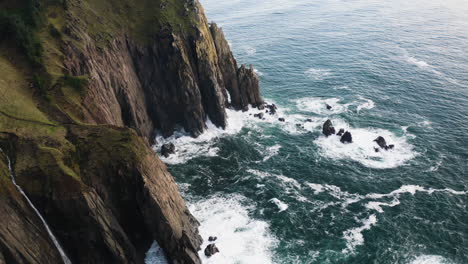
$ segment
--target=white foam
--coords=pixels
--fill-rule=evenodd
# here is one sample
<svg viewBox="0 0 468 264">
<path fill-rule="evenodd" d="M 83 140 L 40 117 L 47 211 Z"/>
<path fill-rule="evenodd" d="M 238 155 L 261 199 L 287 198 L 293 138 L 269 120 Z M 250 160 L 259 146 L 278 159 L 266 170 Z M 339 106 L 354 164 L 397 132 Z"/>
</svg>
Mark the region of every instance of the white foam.
<svg viewBox="0 0 468 264">
<path fill-rule="evenodd" d="M 342 128 L 352 133 L 353 143 L 347 144 L 340 143 L 340 136 L 332 135 L 326 138 L 323 134 L 313 142 L 320 147 L 320 153 L 327 158 L 336 159 L 350 159 L 358 162 L 368 167 L 384 169 L 385 168 L 394 168 L 403 165 L 408 161 L 414 158 L 418 154 L 413 150 L 413 146 L 407 142 L 406 137 L 409 135 L 397 136 L 388 130 L 371 128 L 352 128 L 346 123 L 340 120 L 332 120 L 334 126 L 337 131 Z M 377 153 L 374 148 L 379 146 L 373 141 L 379 136 L 383 136 L 386 140 L 388 144 L 394 144 L 395 148 L 388 151 L 381 149 Z"/>
<path fill-rule="evenodd" d="M 305 76 L 311 79 L 316 80 L 322 80 L 326 78 L 332 74 L 330 70 L 326 69 L 322 69 L 310 68 L 304 72 Z"/>
<path fill-rule="evenodd" d="M 375 107 L 375 105 L 374 101 L 370 100 L 371 99 L 366 99 L 362 97 L 360 97 L 361 100 L 365 100 L 365 102 L 358 105 L 357 107 L 357 111 L 359 114 L 360 110 L 365 109 L 371 109 Z"/>
<path fill-rule="evenodd" d="M 346 241 L 346 248 L 341 251 L 346 254 L 347 253 L 353 253 L 356 247 L 356 246 L 363 245 L 365 240 L 364 239 L 362 232 L 366 230 L 370 230 L 372 226 L 376 224 L 377 223 L 377 219 L 376 215 L 372 214 L 367 219 L 361 220 L 362 226 L 350 229 L 343 232 L 344 238 Z"/>
<path fill-rule="evenodd" d="M 259 76 L 263 76 L 264 74 L 260 71 L 258 69 L 254 68 L 254 72 Z"/>
<path fill-rule="evenodd" d="M 341 202 L 333 202 L 327 205 L 327 207 L 331 205 L 340 205 L 344 208 L 353 203 L 356 203 L 364 200 L 368 201 L 365 205 L 366 208 L 382 213 L 384 212 L 383 207 L 393 207 L 400 204 L 400 198 L 402 194 L 409 194 L 414 195 L 419 192 L 430 194 L 437 192 L 443 192 L 455 195 L 464 195 L 468 194 L 468 191 L 458 191 L 448 188 L 439 189 L 427 188 L 417 185 L 403 185 L 399 188 L 389 193 L 384 194 L 374 193 L 363 195 L 351 193 L 344 191 L 339 187 L 334 185 L 313 183 L 305 182 L 305 185 L 309 187 L 313 190 L 315 195 L 326 192 L 331 196 L 340 201 Z M 378 200 L 386 198 L 391 198 L 391 202 L 383 202 Z"/>
<path fill-rule="evenodd" d="M 406 56 L 406 58 L 407 62 L 408 62 L 417 66 L 421 68 L 426 68 L 431 66 L 426 62 L 422 60 L 419 60 L 414 57 L 410 56 Z"/>
<path fill-rule="evenodd" d="M 278 207 L 279 211 L 280 212 L 284 211 L 288 209 L 288 205 L 276 198 L 273 198 L 269 200 L 272 202 Z"/>
<path fill-rule="evenodd" d="M 269 147 L 266 150 L 266 155 L 263 159 L 263 163 L 264 162 L 268 160 L 274 156 L 278 155 L 279 151 L 281 147 L 281 145 L 277 144 L 276 145 Z"/>
<path fill-rule="evenodd" d="M 255 55 L 257 50 L 256 49 L 252 47 L 248 47 L 247 49 L 246 47 L 246 52 L 248 56 L 251 56 Z"/>
<path fill-rule="evenodd" d="M 322 115 L 338 114 L 347 111 L 349 104 L 341 104 L 340 99 L 336 98 L 331 98 L 311 97 L 307 97 L 296 100 L 296 105 L 299 110 L 308 112 L 312 112 L 317 114 Z M 327 104 L 331 106 L 331 110 L 327 109 Z"/>
<path fill-rule="evenodd" d="M 408 264 L 448 264 L 452 263 L 452 262 L 446 259 L 441 256 L 435 255 L 422 255 L 417 257 Z"/>
<path fill-rule="evenodd" d="M 151 247 L 146 254 L 145 259 L 145 263 L 148 264 L 167 264 L 169 263 L 162 249 L 156 241 L 154 241 Z"/>
<path fill-rule="evenodd" d="M 244 206 L 244 204 L 252 204 L 252 201 L 247 201 L 245 197 L 237 195 L 228 197 L 214 197 L 196 202 L 189 205 L 190 210 L 201 224 L 199 229 L 204 241 L 199 254 L 204 264 L 217 264 L 221 263 L 226 264 L 249 263 L 273 263 L 271 250 L 276 245 L 277 239 L 269 233 L 269 225 L 264 221 L 253 219 L 249 216 L 249 207 Z M 203 251 L 209 243 L 206 239 L 210 236 L 215 236 L 218 238 L 215 243 L 220 252 L 208 258 L 204 255 Z"/>
<path fill-rule="evenodd" d="M 244 121 L 243 121 L 245 113 L 239 111 L 235 111 L 230 109 L 226 109 L 228 123 L 226 129 L 216 127 L 209 119 L 206 124 L 208 128 L 199 137 L 195 138 L 192 137 L 183 130 L 177 131 L 171 136 L 167 138 L 162 137 L 161 135 L 157 136 L 156 141 L 157 142 L 153 149 L 158 152 L 163 144 L 169 143 L 169 142 L 174 144 L 176 148 L 176 152 L 168 157 L 159 156 L 166 164 L 176 164 L 183 163 L 195 157 L 204 156 L 217 156 L 219 150 L 216 146 L 216 139 L 238 133 L 244 127 Z"/>
</svg>

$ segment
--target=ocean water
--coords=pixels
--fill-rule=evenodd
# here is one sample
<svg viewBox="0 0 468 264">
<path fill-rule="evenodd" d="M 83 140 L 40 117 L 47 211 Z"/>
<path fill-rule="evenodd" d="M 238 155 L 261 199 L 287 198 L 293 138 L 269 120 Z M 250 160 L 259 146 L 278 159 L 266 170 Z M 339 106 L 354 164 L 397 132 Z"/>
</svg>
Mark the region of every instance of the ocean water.
<svg viewBox="0 0 468 264">
<path fill-rule="evenodd" d="M 202 0 L 208 18 L 222 27 L 238 62 L 254 65 L 261 81 L 263 95 L 268 102 L 274 102 L 279 108 L 278 114 L 262 120 L 254 118 L 255 108 L 245 113 L 228 110 L 229 124 L 226 130 L 218 129 L 208 122 L 208 131 L 199 138 L 193 139 L 181 132 L 168 139 L 159 138 L 157 147 L 168 141 L 175 142 L 177 154 L 165 159 L 193 213 L 201 223 L 200 231 L 205 240 L 210 236 L 218 236 L 216 244 L 221 252 L 208 259 L 200 252 L 204 263 L 222 264 L 376 263 L 468 263 L 468 1 L 462 0 L 314 0 L 234 0 L 228 1 Z M 352 133 L 354 143 L 345 145 L 340 143 L 338 136 L 324 137 L 321 133 L 321 125 L 330 118 L 336 129 L 344 128 Z M 376 153 L 373 139 L 382 135 L 395 149 Z M 284 117 L 287 121 L 279 122 L 278 117 Z"/>
</svg>

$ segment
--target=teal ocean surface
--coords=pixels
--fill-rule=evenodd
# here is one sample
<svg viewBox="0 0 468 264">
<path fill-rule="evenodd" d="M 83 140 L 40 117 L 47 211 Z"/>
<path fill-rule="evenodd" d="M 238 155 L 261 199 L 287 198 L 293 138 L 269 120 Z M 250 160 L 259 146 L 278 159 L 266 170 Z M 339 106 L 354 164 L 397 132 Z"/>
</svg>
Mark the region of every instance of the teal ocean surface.
<svg viewBox="0 0 468 264">
<path fill-rule="evenodd" d="M 278 114 L 261 120 L 252 116 L 260 110 L 253 109 L 247 112 L 228 111 L 229 125 L 226 130 L 217 129 L 208 122 L 209 130 L 196 140 L 181 132 L 168 139 L 158 138 L 158 146 L 171 140 L 176 146 L 177 154 L 165 159 L 193 213 L 201 223 L 200 232 L 208 245 L 207 236 L 216 236 L 219 253 L 208 259 L 201 253 L 204 263 L 228 264 L 377 263 L 468 263 L 468 2 L 463 0 L 319 0 L 234 0 L 228 1 L 202 0 L 208 18 L 221 26 L 239 63 L 253 64 L 260 78 L 265 101 L 278 105 Z M 329 118 L 336 129 L 344 128 L 352 133 L 354 143 L 342 144 L 337 136 L 326 137 L 321 133 L 322 125 Z M 382 135 L 395 149 L 375 152 L 377 145 L 373 140 Z M 277 121 L 282 116 L 286 122 Z"/>
</svg>

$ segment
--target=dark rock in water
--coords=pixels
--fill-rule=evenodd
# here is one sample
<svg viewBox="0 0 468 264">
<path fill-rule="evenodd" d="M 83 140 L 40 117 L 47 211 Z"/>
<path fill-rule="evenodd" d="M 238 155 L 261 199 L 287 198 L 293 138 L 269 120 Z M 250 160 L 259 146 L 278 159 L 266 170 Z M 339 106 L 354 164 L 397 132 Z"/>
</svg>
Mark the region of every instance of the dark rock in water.
<svg viewBox="0 0 468 264">
<path fill-rule="evenodd" d="M 212 242 L 217 240 L 217 237 L 215 236 L 210 236 L 208 239 L 209 242 Z"/>
<path fill-rule="evenodd" d="M 312 119 L 308 118 L 310 119 L 306 119 L 306 122 L 312 122 Z"/>
<path fill-rule="evenodd" d="M 379 152 L 381 150 L 378 148 L 374 147 L 375 152 Z"/>
<path fill-rule="evenodd" d="M 264 118 L 264 114 L 262 113 L 258 113 L 253 115 L 255 116 L 253 117 L 256 117 L 260 119 L 263 119 Z"/>
<path fill-rule="evenodd" d="M 297 127 L 301 127 L 302 125 L 298 123 L 296 125 Z"/>
<path fill-rule="evenodd" d="M 266 104 L 263 103 L 259 104 L 257 108 L 260 110 L 264 110 L 265 109 L 265 105 Z"/>
<path fill-rule="evenodd" d="M 172 143 L 166 143 L 168 144 L 164 144 L 161 148 L 161 154 L 166 158 L 170 156 L 170 155 L 175 153 L 175 145 Z"/>
<path fill-rule="evenodd" d="M 385 139 L 381 136 L 380 136 L 373 141 L 376 142 L 379 146 L 381 148 L 387 149 L 385 148 L 387 148 L 387 144 Z"/>
<path fill-rule="evenodd" d="M 219 250 L 216 246 L 215 244 L 210 244 L 205 248 L 204 253 L 207 257 L 210 257 L 215 254 L 219 252 Z"/>
<path fill-rule="evenodd" d="M 323 126 L 323 130 L 322 131 L 324 135 L 328 137 L 329 136 L 333 134 L 335 134 L 335 130 L 332 124 L 331 120 L 327 120 L 324 124 Z"/>
<path fill-rule="evenodd" d="M 340 142 L 345 143 L 352 143 L 352 136 L 350 132 L 346 131 L 340 139 Z"/>
<path fill-rule="evenodd" d="M 329 110 L 333 109 L 332 108 L 332 106 L 331 106 L 327 104 L 326 103 L 326 108 Z"/>
<path fill-rule="evenodd" d="M 342 127 L 337 134 L 337 136 L 342 136 L 344 133 L 345 131 Z"/>
<path fill-rule="evenodd" d="M 387 146 L 387 149 L 393 149 L 395 146 L 392 144 L 391 144 Z"/>
<path fill-rule="evenodd" d="M 270 106 L 270 104 L 266 104 L 266 106 L 265 107 L 269 109 L 270 116 L 271 115 L 277 114 L 276 113 L 277 107 L 275 104 L 271 104 Z"/>
<path fill-rule="evenodd" d="M 286 119 L 282 118 L 277 119 L 281 122 L 285 122 L 285 120 Z"/>
</svg>

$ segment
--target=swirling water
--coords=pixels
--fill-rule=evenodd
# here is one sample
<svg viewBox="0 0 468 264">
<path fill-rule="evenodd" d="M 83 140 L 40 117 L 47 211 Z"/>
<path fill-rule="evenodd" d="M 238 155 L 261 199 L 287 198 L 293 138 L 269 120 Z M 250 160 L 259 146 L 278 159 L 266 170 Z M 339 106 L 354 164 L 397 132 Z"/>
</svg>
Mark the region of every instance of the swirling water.
<svg viewBox="0 0 468 264">
<path fill-rule="evenodd" d="M 468 141 L 466 136 L 468 125 L 468 2 L 461 0 L 321 0 L 266 0 L 254 1 L 238 0 L 226 1 L 202 0 L 207 16 L 222 27 L 239 62 L 253 64 L 260 77 L 264 98 L 279 105 L 279 114 L 260 121 L 252 116 L 257 110 L 241 113 L 229 111 L 229 125 L 226 132 L 209 125 L 209 131 L 196 140 L 180 134 L 168 139 L 159 138 L 159 143 L 174 141 L 179 153 L 166 160 L 192 210 L 201 223 L 200 231 L 206 241 L 211 234 L 218 237 L 217 245 L 221 252 L 210 258 L 202 257 L 205 263 L 468 263 Z M 345 128 L 353 134 L 354 143 L 344 146 L 335 135 L 326 139 L 321 133 L 321 126 L 326 119 L 331 119 L 336 128 Z M 375 153 L 373 138 L 383 135 L 396 149 Z M 279 122 L 277 117 L 284 117 L 287 122 Z"/>
</svg>

